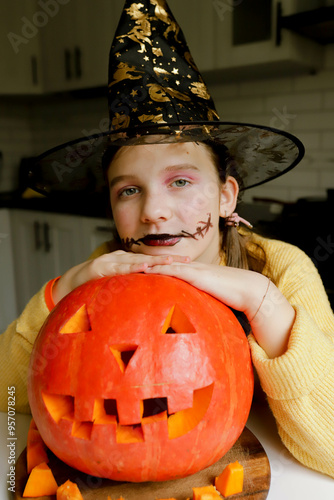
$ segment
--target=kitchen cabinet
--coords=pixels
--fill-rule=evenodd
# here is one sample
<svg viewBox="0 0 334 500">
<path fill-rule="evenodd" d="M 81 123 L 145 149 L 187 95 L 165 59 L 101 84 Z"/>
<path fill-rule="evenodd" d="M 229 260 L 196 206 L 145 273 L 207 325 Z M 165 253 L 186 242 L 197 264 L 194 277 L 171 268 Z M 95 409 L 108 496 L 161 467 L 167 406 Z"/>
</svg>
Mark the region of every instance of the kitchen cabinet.
<svg viewBox="0 0 334 500">
<path fill-rule="evenodd" d="M 29 300 L 41 287 L 45 283 L 51 279 L 62 274 L 66 270 L 82 261 L 80 217 L 57 214 L 45 213 L 37 211 L 29 211 L 17 209 L 11 211 L 11 219 L 16 287 L 17 307 L 21 311 Z"/>
<path fill-rule="evenodd" d="M 12 239 L 13 259 L 15 274 L 17 311 L 22 311 L 29 300 L 41 287 L 45 283 L 51 279 L 60 275 L 72 267 L 88 259 L 92 252 L 105 241 L 112 239 L 111 222 L 103 218 L 94 218 L 75 215 L 60 214 L 29 210 L 13 209 L 10 215 L 10 232 Z"/>
<path fill-rule="evenodd" d="M 0 70 L 2 76 L 0 82 L 0 94 L 37 94 L 106 86 L 108 79 L 108 57 L 111 44 L 124 4 L 124 0 L 43 0 L 21 0 L 19 8 L 14 1 L 1 10 L 0 23 L 1 42 L 0 47 Z"/>
<path fill-rule="evenodd" d="M 61 92 L 87 88 L 106 87 L 108 79 L 108 55 L 125 0 L 22 0 L 19 10 L 14 2 L 8 4 L 0 17 L 0 27 L 3 41 L 0 45 L 1 94 L 38 93 Z M 315 41 L 288 29 L 279 20 L 301 11 L 300 3 L 295 0 L 213 0 L 209 3 L 205 0 L 169 0 L 170 7 L 184 33 L 194 59 L 208 83 L 269 76 L 293 75 L 303 72 L 315 72 L 323 66 L 324 47 Z"/>
<path fill-rule="evenodd" d="M 292 14 L 298 6 L 296 0 L 260 0 L 257 5 L 262 4 L 262 8 L 254 9 L 254 0 L 239 0 L 230 3 L 229 9 L 226 2 L 218 1 L 211 2 L 217 9 L 216 28 L 216 45 L 215 70 L 219 70 L 221 78 L 235 79 L 261 77 L 266 76 L 295 75 L 300 73 L 315 72 L 323 66 L 324 50 L 322 46 L 311 40 L 285 29 L 281 30 L 278 37 L 278 29 L 277 24 L 280 11 L 286 16 Z"/>
<path fill-rule="evenodd" d="M 42 88 L 41 60 L 40 45 L 40 34 L 41 26 L 45 19 L 38 15 L 35 0 L 24 0 L 18 4 L 15 2 L 8 2 L 2 6 L 0 20 L 0 32 L 1 36 L 0 51 L 0 70 L 1 74 L 0 83 L 0 94 L 37 94 L 41 92 Z"/>
<path fill-rule="evenodd" d="M 175 18 L 179 24 L 183 32 L 193 58 L 196 64 L 202 72 L 214 69 L 216 64 L 215 51 L 215 43 L 217 23 L 217 14 L 211 2 L 200 0 L 168 0 L 168 4 Z"/>
<path fill-rule="evenodd" d="M 51 20 L 41 36 L 42 46 L 42 60 L 44 75 L 44 91 L 49 92 L 106 86 L 108 82 L 108 61 L 109 51 L 124 3 L 124 0 L 97 0 L 93 2 L 73 0 L 60 7 L 57 15 Z"/>
<path fill-rule="evenodd" d="M 17 316 L 18 312 L 15 288 L 15 281 L 12 238 L 10 219 L 10 210 L 2 208 L 4 209 L 0 209 L 0 274 L 1 278 L 0 283 L 0 333 L 4 331 L 8 324 L 10 324 Z"/>
<path fill-rule="evenodd" d="M 105 242 L 113 239 L 112 228 L 112 222 L 106 218 L 102 218 L 82 217 L 81 219 L 82 246 L 83 260 L 86 260 L 93 252 L 97 248 Z"/>
</svg>

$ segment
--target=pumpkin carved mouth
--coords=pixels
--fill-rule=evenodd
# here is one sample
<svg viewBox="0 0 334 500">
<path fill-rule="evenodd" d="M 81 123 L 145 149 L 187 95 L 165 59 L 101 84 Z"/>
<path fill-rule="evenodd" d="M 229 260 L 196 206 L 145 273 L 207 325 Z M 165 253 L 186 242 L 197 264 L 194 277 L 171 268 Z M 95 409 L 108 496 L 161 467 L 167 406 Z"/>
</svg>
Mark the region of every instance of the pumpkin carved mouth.
<svg viewBox="0 0 334 500">
<path fill-rule="evenodd" d="M 159 398 L 145 399 L 141 401 L 142 417 L 141 421 L 132 425 L 124 425 L 119 423 L 119 416 L 117 410 L 117 401 L 113 399 L 106 399 L 100 398 L 95 400 L 92 421 L 80 421 L 75 418 L 75 397 L 68 395 L 50 394 L 46 392 L 42 393 L 44 403 L 53 420 L 58 424 L 71 426 L 71 435 L 80 439 L 90 440 L 95 428 L 101 425 L 109 425 L 117 443 L 129 443 L 145 441 L 145 434 L 151 425 L 158 423 L 166 425 L 169 439 L 174 439 L 180 437 L 195 428 L 203 418 L 210 404 L 214 387 L 214 383 L 193 391 L 193 403 L 192 407 L 169 414 L 168 409 L 168 398 Z"/>
</svg>

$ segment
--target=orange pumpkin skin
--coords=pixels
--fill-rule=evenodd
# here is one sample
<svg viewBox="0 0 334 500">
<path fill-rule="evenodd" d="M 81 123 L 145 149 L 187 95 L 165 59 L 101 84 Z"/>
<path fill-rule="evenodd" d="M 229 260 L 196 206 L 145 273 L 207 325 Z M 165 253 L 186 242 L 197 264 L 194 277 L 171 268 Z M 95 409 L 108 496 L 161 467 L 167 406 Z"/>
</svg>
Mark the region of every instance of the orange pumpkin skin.
<svg viewBox="0 0 334 500">
<path fill-rule="evenodd" d="M 28 380 L 28 393 L 32 414 L 44 442 L 63 461 L 77 469 L 92 475 L 122 481 L 159 481 L 185 477 L 213 464 L 231 448 L 243 430 L 249 413 L 253 392 L 253 376 L 249 346 L 243 330 L 231 310 L 213 297 L 178 279 L 159 275 L 130 274 L 125 276 L 108 277 L 86 283 L 62 299 L 50 314 L 39 333 L 32 352 Z"/>
</svg>

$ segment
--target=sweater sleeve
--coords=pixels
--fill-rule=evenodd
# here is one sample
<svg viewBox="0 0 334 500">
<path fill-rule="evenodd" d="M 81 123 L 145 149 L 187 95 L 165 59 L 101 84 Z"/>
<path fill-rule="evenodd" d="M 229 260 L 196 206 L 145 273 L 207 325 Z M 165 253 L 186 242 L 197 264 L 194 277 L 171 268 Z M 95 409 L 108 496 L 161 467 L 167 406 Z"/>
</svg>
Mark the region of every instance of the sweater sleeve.
<svg viewBox="0 0 334 500">
<path fill-rule="evenodd" d="M 276 285 L 294 308 L 296 314 L 290 337 L 287 351 L 279 357 L 270 360 L 253 336 L 249 336 L 253 361 L 263 388 L 267 395 L 269 404 L 275 417 L 281 439 L 292 454 L 304 465 L 334 477 L 334 432 L 333 428 L 334 414 L 334 317 L 320 277 L 312 261 L 301 251 L 295 247 L 273 241 L 266 250 L 269 257 L 269 274 Z"/>
<path fill-rule="evenodd" d="M 27 372 L 32 348 L 36 337 L 49 313 L 49 310 L 45 301 L 45 284 L 40 291 L 31 299 L 17 320 L 13 321 L 7 328 L 5 332 L 0 335 L 0 376 L 1 380 L 0 395 L 0 411 L 7 411 L 7 407 L 8 387 L 15 386 L 15 408 L 17 412 L 30 413 L 26 387 L 27 387 Z"/>
</svg>

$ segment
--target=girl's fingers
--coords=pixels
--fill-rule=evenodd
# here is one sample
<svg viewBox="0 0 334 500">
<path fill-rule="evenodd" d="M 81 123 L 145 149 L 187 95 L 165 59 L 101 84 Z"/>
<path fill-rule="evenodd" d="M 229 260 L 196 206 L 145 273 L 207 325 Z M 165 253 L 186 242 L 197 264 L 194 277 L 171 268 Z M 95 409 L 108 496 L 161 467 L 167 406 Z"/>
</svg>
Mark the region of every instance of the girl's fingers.
<svg viewBox="0 0 334 500">
<path fill-rule="evenodd" d="M 153 274 L 163 274 L 171 276 L 178 276 L 182 274 L 188 270 L 189 269 L 187 265 L 181 262 L 181 263 L 174 264 L 168 265 L 155 265 L 149 266 L 143 271 L 148 274 L 150 273 Z"/>
</svg>

